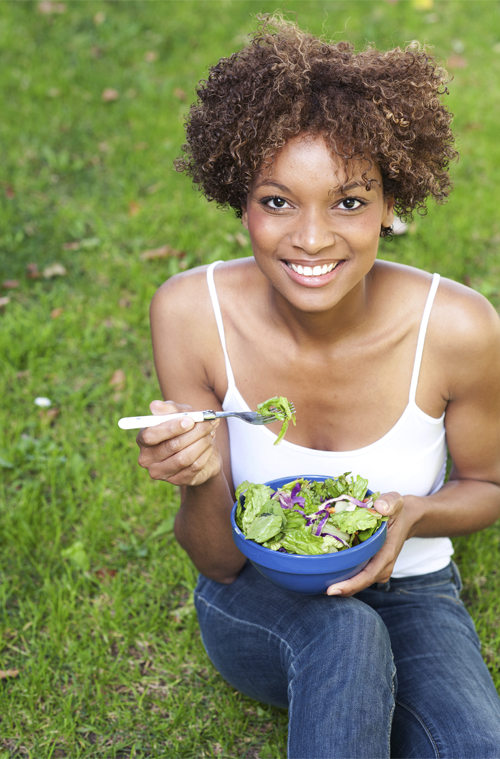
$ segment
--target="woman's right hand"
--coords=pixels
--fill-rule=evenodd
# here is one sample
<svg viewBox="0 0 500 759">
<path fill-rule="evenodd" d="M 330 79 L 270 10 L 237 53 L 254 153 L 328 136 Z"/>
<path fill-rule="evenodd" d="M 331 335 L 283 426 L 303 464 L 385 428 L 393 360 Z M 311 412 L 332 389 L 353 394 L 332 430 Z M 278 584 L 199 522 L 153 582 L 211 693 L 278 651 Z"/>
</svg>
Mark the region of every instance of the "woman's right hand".
<svg viewBox="0 0 500 759">
<path fill-rule="evenodd" d="M 222 468 L 221 456 L 215 441 L 215 430 L 221 421 L 217 420 L 195 423 L 189 416 L 184 418 L 167 421 L 154 427 L 142 428 L 135 439 L 140 448 L 138 464 L 147 469 L 152 479 L 167 481 L 175 485 L 195 486 L 200 485 L 218 475 Z M 153 415 L 161 415 L 193 410 L 190 406 L 178 404 L 172 401 L 154 401 L 149 405 Z"/>
</svg>

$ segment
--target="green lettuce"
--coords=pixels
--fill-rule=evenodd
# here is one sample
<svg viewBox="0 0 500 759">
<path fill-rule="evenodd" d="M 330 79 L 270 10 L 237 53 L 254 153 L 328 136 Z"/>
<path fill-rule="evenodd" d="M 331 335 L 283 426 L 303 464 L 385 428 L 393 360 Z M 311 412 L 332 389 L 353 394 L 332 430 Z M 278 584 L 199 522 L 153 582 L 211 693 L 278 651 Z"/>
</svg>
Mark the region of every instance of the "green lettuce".
<svg viewBox="0 0 500 759">
<path fill-rule="evenodd" d="M 271 414 L 275 416 L 277 420 L 281 420 L 283 423 L 277 439 L 274 444 L 275 445 L 280 443 L 287 431 L 289 422 L 291 420 L 295 426 L 296 422 L 295 415 L 293 412 L 290 404 L 286 398 L 281 396 L 276 396 L 258 405 L 256 410 L 260 415 L 267 416 Z"/>
<path fill-rule="evenodd" d="M 276 492 L 266 485 L 244 482 L 236 490 L 237 501 L 236 522 L 246 537 L 274 551 L 282 549 L 290 553 L 302 555 L 318 555 L 343 550 L 369 538 L 387 518 L 373 512 L 365 507 L 356 505 L 351 501 L 331 501 L 345 495 L 362 502 L 366 494 L 368 481 L 359 476 L 352 478 L 349 472 L 337 478 L 330 478 L 324 481 L 315 481 L 299 478 L 286 484 Z M 326 501 L 330 507 L 342 503 L 343 509 L 329 515 L 325 522 L 326 513 L 323 506 Z M 336 532 L 339 539 L 327 532 Z M 371 497 L 374 501 L 379 494 L 375 493 Z M 316 534 L 321 523 L 321 535 Z"/>
</svg>

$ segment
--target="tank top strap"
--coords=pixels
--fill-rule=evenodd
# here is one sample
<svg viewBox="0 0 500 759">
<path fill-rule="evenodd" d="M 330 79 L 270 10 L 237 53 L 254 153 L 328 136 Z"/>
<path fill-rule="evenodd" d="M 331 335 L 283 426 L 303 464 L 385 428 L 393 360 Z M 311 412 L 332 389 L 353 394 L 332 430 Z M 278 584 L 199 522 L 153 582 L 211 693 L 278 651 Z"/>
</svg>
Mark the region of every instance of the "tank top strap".
<svg viewBox="0 0 500 759">
<path fill-rule="evenodd" d="M 428 323 L 433 303 L 440 279 L 440 274 L 434 273 L 430 289 L 427 298 L 421 321 L 417 343 L 416 351 L 410 388 L 409 403 L 415 403 L 416 393 L 425 340 Z"/>
<path fill-rule="evenodd" d="M 223 352 L 225 360 L 225 364 L 228 383 L 228 389 L 235 386 L 234 376 L 227 352 L 225 334 L 220 306 L 215 285 L 214 276 L 214 268 L 223 261 L 218 260 L 210 264 L 207 270 L 207 283 L 215 317 Z"/>
</svg>

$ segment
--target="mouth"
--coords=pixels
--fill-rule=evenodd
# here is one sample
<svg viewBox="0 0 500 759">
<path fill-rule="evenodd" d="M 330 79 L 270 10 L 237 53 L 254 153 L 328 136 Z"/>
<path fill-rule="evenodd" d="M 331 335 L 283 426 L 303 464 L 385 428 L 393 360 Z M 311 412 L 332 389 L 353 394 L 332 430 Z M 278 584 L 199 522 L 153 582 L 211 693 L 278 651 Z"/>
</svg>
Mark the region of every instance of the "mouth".
<svg viewBox="0 0 500 759">
<path fill-rule="evenodd" d="M 284 261 L 287 267 L 297 274 L 307 277 L 317 277 L 326 275 L 333 271 L 341 262 L 340 261 L 328 263 L 321 265 L 310 266 L 293 263 L 289 261 Z"/>
</svg>

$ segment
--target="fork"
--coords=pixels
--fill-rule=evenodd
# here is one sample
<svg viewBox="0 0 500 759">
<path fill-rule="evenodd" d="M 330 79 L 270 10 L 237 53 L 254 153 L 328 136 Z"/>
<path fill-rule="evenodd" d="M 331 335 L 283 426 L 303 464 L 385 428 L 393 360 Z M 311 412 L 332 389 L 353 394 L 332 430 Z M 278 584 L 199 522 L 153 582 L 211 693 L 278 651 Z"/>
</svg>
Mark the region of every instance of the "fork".
<svg viewBox="0 0 500 759">
<path fill-rule="evenodd" d="M 164 422 L 185 417 L 190 417 L 193 421 L 198 422 L 220 418 L 235 417 L 245 422 L 256 425 L 266 425 L 278 420 L 274 414 L 264 416 L 256 412 L 215 412 L 211 410 L 197 411 L 176 413 L 163 415 L 154 415 L 129 417 L 123 418 L 118 421 L 118 426 L 122 429 L 137 429 L 159 425 Z M 292 412 L 294 413 L 294 408 L 291 403 Z"/>
</svg>

